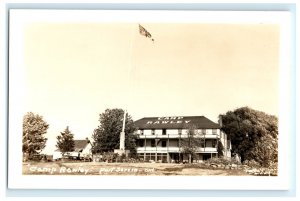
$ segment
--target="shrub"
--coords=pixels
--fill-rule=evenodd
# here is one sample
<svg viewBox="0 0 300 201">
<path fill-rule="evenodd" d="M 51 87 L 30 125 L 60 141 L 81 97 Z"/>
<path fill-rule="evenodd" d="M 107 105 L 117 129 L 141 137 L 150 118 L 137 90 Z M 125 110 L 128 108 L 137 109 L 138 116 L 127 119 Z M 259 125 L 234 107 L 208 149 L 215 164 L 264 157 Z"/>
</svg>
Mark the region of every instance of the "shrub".
<svg viewBox="0 0 300 201">
<path fill-rule="evenodd" d="M 117 158 L 118 154 L 111 152 L 104 152 L 102 158 L 103 161 L 111 162 L 115 162 Z"/>
<path fill-rule="evenodd" d="M 261 165 L 257 162 L 254 160 L 245 160 L 243 163 L 243 164 L 253 168 L 259 168 Z"/>
<path fill-rule="evenodd" d="M 215 158 L 211 158 L 206 161 L 207 163 L 211 163 L 220 164 L 227 165 L 231 164 L 231 160 L 229 159 L 228 159 L 221 157 L 220 158 L 214 157 Z"/>
</svg>

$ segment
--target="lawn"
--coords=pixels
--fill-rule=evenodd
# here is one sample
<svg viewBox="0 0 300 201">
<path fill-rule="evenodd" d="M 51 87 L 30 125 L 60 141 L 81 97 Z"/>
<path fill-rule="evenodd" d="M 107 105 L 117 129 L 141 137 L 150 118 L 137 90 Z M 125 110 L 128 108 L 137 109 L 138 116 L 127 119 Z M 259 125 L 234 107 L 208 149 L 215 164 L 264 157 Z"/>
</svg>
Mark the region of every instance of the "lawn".
<svg viewBox="0 0 300 201">
<path fill-rule="evenodd" d="M 148 175 L 155 176 L 181 175 L 182 176 L 251 176 L 245 172 L 241 169 L 224 169 L 208 167 L 203 164 L 180 164 L 158 163 L 116 163 L 94 162 L 23 162 L 23 174 L 26 175 L 131 175 L 144 176 Z"/>
</svg>

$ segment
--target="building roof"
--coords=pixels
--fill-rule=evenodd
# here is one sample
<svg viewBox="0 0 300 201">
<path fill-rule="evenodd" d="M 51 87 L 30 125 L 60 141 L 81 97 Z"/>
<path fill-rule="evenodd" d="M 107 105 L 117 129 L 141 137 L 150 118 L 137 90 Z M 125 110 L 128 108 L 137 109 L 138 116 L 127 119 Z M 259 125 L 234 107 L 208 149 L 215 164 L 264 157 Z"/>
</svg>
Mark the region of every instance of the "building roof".
<svg viewBox="0 0 300 201">
<path fill-rule="evenodd" d="M 210 120 L 204 116 L 178 116 L 176 117 L 146 117 L 138 120 L 134 122 L 138 129 L 184 129 L 188 128 L 192 126 L 198 129 L 218 129 L 220 128 L 219 124 L 216 123 Z"/>
<path fill-rule="evenodd" d="M 88 144 L 90 143 L 88 139 L 87 141 L 86 139 L 84 140 L 74 140 L 74 145 L 75 143 L 74 150 L 76 152 L 80 152 L 84 149 L 85 149 Z M 57 151 L 61 151 L 58 149 L 54 150 Z"/>
<path fill-rule="evenodd" d="M 78 152 L 82 151 L 84 148 L 85 150 L 85 148 L 89 143 L 89 141 L 85 140 L 74 140 L 75 144 L 74 148 L 75 146 L 75 151 Z"/>
</svg>

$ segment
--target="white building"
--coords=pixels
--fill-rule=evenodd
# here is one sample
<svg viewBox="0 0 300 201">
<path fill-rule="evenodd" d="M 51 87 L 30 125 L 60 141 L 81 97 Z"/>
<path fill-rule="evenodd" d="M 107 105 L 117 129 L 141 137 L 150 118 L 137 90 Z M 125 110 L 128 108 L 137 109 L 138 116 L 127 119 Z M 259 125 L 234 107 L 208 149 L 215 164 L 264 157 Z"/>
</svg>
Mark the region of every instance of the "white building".
<svg viewBox="0 0 300 201">
<path fill-rule="evenodd" d="M 134 122 L 138 129 L 136 133 L 137 135 L 137 151 L 139 158 L 145 161 L 154 160 L 152 161 L 171 162 L 183 162 L 188 161 L 188 155 L 183 153 L 182 141 L 186 141 L 190 138 L 188 134 L 191 129 L 195 132 L 194 137 L 198 139 L 201 143 L 196 149 L 196 155 L 198 156 L 193 158 L 193 162 L 199 162 L 214 157 L 218 156 L 218 150 L 217 152 L 218 143 L 222 144 L 224 148 L 223 153 L 224 157 L 231 157 L 231 144 L 225 133 L 220 130 L 220 125 L 215 123 L 203 116 L 180 116 L 176 117 L 146 117 Z"/>
<path fill-rule="evenodd" d="M 83 140 L 74 140 L 74 150 L 73 152 L 69 152 L 65 153 L 65 157 L 71 158 L 74 159 L 90 159 L 92 158 L 91 145 L 90 141 L 87 139 Z M 60 150 L 56 150 L 53 154 L 53 160 L 60 160 L 62 157 L 62 153 Z"/>
</svg>

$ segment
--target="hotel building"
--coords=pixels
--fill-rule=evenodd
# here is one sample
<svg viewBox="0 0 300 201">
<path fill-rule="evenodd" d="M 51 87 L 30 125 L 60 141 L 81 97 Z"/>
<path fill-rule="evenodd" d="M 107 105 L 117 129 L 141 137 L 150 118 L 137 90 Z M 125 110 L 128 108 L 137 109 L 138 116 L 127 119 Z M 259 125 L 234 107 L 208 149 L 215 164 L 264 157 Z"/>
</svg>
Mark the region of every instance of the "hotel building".
<svg viewBox="0 0 300 201">
<path fill-rule="evenodd" d="M 221 126 L 215 123 L 203 116 L 180 116 L 178 117 L 146 117 L 136 121 L 135 124 L 138 129 L 136 133 L 137 137 L 137 151 L 139 158 L 145 161 L 168 162 L 166 163 L 177 162 L 188 162 L 188 154 L 184 153 L 183 141 L 188 142 L 191 137 L 190 133 L 194 133 L 193 137 L 197 139 L 200 146 L 195 148 L 196 157 L 193 157 L 193 162 L 200 162 L 207 159 L 218 156 L 218 148 L 220 142 L 223 146 L 223 157 L 231 157 L 231 144 L 225 133 L 220 130 Z M 193 132 L 190 132 L 192 128 Z"/>
</svg>

